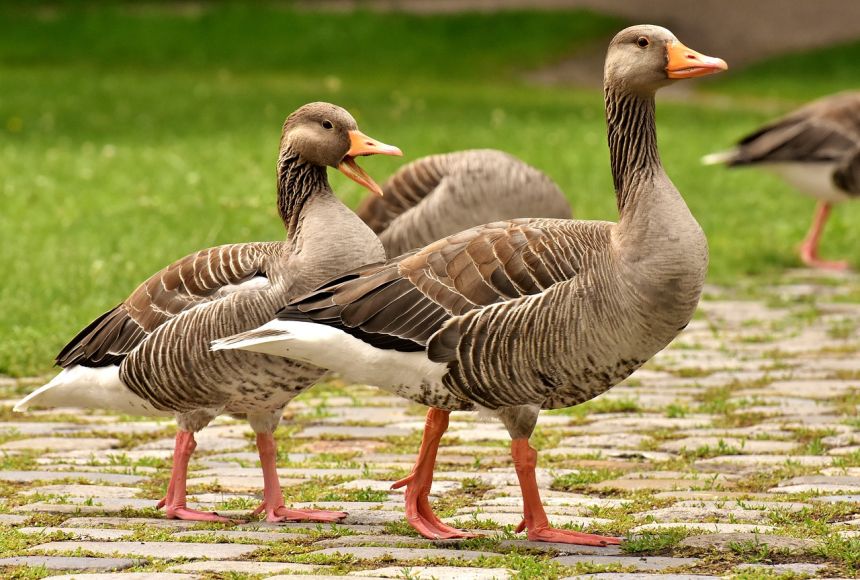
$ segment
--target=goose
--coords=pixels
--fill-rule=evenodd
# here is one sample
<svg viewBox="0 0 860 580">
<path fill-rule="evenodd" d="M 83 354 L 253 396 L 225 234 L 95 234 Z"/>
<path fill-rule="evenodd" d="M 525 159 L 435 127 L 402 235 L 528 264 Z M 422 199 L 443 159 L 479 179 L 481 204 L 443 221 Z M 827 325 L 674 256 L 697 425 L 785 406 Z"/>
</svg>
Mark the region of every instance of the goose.
<svg viewBox="0 0 860 580">
<path fill-rule="evenodd" d="M 800 259 L 808 267 L 835 270 L 848 270 L 849 264 L 843 261 L 828 261 L 819 257 L 818 249 L 821 236 L 834 204 L 860 197 L 860 91 L 834 94 L 812 102 L 758 129 L 740 140 L 734 149 L 707 155 L 702 160 L 705 165 L 723 164 L 729 167 L 761 166 L 776 173 L 798 190 L 818 200 L 812 224 L 800 248 Z"/>
<path fill-rule="evenodd" d="M 51 381 L 26 397 L 14 407 L 21 412 L 32 406 L 102 408 L 146 415 L 176 415 L 178 425 L 171 477 L 165 498 L 159 504 L 170 518 L 205 521 L 228 521 L 216 514 L 186 508 L 186 478 L 189 459 L 196 445 L 193 435 L 221 413 L 246 418 L 255 432 L 264 478 L 264 501 L 254 514 L 265 511 L 267 521 L 306 520 L 332 522 L 347 516 L 342 512 L 286 509 L 276 470 L 274 432 L 287 402 L 317 381 L 324 371 L 300 362 L 241 353 L 212 353 L 208 347 L 210 340 L 226 334 L 254 328 L 274 316 L 284 296 L 298 296 L 311 290 L 329 278 L 365 263 L 384 260 L 384 249 L 373 231 L 334 196 L 327 179 L 327 167 L 334 167 L 373 192 L 381 194 L 381 187 L 355 163 L 356 156 L 376 154 L 402 155 L 399 149 L 363 135 L 349 112 L 333 104 L 318 102 L 305 105 L 290 115 L 283 125 L 277 169 L 277 208 L 287 231 L 287 241 L 232 244 L 205 249 L 177 260 L 142 283 L 128 298 L 83 329 L 57 356 L 56 363 L 64 369 Z M 336 230 L 339 236 L 325 235 Z"/>
<path fill-rule="evenodd" d="M 396 256 L 473 226 L 509 218 L 526 217 L 571 218 L 572 210 L 563 192 L 548 176 L 514 156 L 502 151 L 489 149 L 476 149 L 426 156 L 403 166 L 382 185 L 384 196 L 368 194 L 355 212 L 379 235 L 388 256 Z"/>
<path fill-rule="evenodd" d="M 371 384 L 430 407 L 419 455 L 412 473 L 395 485 L 406 485 L 406 513 L 408 522 L 427 538 L 461 537 L 466 534 L 442 523 L 433 513 L 428 498 L 439 441 L 453 410 L 477 410 L 501 419 L 512 439 L 511 453 L 523 496 L 524 518 L 517 531 L 527 530 L 529 540 L 594 545 L 616 544 L 620 539 L 551 528 L 541 501 L 535 474 L 538 452 L 528 445 L 541 409 L 556 409 L 581 404 L 619 383 L 671 342 L 692 318 L 702 292 L 708 261 L 706 236 L 662 167 L 657 148 L 654 95 L 664 84 L 726 70 L 726 63 L 684 47 L 666 28 L 644 24 L 620 31 L 609 44 L 605 66 L 604 87 L 610 159 L 620 220 L 616 222 L 531 218 L 500 221 L 468 229 L 383 263 L 362 268 L 335 279 L 281 309 L 276 318 L 257 329 L 213 341 L 213 350 L 247 350 L 304 361 L 341 374 L 347 380 Z"/>
</svg>

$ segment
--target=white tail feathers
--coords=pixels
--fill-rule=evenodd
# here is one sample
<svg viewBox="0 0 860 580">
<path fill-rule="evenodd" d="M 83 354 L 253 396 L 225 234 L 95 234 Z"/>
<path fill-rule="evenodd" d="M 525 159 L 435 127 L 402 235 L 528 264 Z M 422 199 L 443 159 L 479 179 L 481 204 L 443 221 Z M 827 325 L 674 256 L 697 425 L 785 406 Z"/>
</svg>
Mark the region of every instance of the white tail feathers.
<svg viewBox="0 0 860 580">
<path fill-rule="evenodd" d="M 65 369 L 44 386 L 40 387 L 16 404 L 13 410 L 17 412 L 23 412 L 34 406 L 51 408 L 62 407 L 101 409 L 148 416 L 171 416 L 172 413 L 158 410 L 145 400 L 137 396 L 119 380 L 119 366 L 93 368 L 81 366 L 73 366 Z"/>
<path fill-rule="evenodd" d="M 319 333 L 313 332 L 314 327 L 318 327 L 326 331 L 327 327 L 305 322 L 285 322 L 278 320 L 274 320 L 256 329 L 211 341 L 209 348 L 214 351 L 221 350 L 245 350 L 289 358 L 299 359 L 296 347 L 301 351 L 300 342 L 309 340 L 313 342 L 314 335 Z M 312 332 L 302 333 L 302 325 L 307 327 Z M 293 324 L 301 326 L 294 328 Z"/>
<path fill-rule="evenodd" d="M 302 321 L 286 321 L 274 320 L 254 330 L 238 334 L 211 342 L 212 351 L 232 349 L 246 350 L 293 359 L 336 372 L 347 380 L 359 383 L 375 385 L 384 388 L 396 387 L 400 390 L 409 386 L 416 386 L 441 380 L 447 369 L 446 365 L 430 361 L 424 352 L 403 352 L 377 348 L 339 329 L 326 325 Z"/>
<path fill-rule="evenodd" d="M 735 157 L 737 152 L 736 150 L 729 150 L 725 151 L 717 152 L 703 156 L 700 161 L 704 165 L 715 165 L 727 163 Z"/>
</svg>

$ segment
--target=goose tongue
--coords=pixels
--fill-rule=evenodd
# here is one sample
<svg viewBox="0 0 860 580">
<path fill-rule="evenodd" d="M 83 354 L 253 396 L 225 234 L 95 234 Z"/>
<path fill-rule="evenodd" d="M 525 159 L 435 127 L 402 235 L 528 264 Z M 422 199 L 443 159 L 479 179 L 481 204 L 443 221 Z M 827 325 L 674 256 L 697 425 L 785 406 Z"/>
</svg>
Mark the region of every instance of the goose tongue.
<svg viewBox="0 0 860 580">
<path fill-rule="evenodd" d="M 375 193 L 381 196 L 383 192 L 380 186 L 363 170 L 359 167 L 355 160 L 356 157 L 376 154 L 402 156 L 401 150 L 394 146 L 388 145 L 367 136 L 357 130 L 349 131 L 351 147 L 337 168 L 346 176 Z"/>
<path fill-rule="evenodd" d="M 668 59 L 666 70 L 668 77 L 674 79 L 692 78 L 717 73 L 728 69 L 725 61 L 719 58 L 709 57 L 687 47 L 678 41 L 668 45 L 666 50 Z"/>
</svg>

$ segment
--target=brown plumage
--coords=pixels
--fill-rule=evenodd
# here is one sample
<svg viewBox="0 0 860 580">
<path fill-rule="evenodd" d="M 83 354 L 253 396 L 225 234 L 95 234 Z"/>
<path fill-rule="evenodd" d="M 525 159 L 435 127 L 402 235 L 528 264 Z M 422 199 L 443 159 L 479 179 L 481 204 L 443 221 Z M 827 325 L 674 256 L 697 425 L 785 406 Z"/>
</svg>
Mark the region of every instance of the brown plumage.
<svg viewBox="0 0 860 580">
<path fill-rule="evenodd" d="M 192 307 L 221 298 L 229 294 L 229 287 L 246 283 L 256 277 L 265 278 L 268 262 L 276 258 L 281 249 L 281 242 L 228 245 L 202 250 L 176 261 L 141 284 L 125 301 L 95 320 L 76 335 L 56 357 L 56 365 L 65 368 L 78 364 L 90 367 L 98 367 L 118 364 L 150 334 L 158 327 Z"/>
<path fill-rule="evenodd" d="M 549 177 L 510 154 L 495 150 L 467 150 L 423 157 L 399 169 L 383 186 L 384 196 L 367 196 L 357 210 L 358 215 L 378 234 L 389 256 L 395 256 L 476 225 L 507 219 L 529 217 L 570 218 L 573 213 L 563 193 Z"/>
</svg>

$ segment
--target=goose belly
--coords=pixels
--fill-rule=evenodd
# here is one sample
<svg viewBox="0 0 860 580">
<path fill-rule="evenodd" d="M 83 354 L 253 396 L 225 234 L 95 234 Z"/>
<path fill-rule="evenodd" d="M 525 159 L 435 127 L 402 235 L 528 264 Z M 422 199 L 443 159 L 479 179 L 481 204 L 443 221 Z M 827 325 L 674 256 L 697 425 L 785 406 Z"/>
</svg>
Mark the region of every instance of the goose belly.
<svg viewBox="0 0 860 580">
<path fill-rule="evenodd" d="M 211 352 L 208 346 L 208 333 L 194 337 L 177 332 L 162 335 L 153 335 L 147 343 L 130 354 L 120 367 L 120 379 L 131 391 L 157 408 L 178 413 L 187 413 L 201 408 L 214 409 L 221 413 L 244 414 L 278 410 L 321 377 L 324 370 L 298 361 L 243 351 Z"/>
<path fill-rule="evenodd" d="M 258 413 L 262 410 L 273 411 L 280 410 L 294 398 L 318 381 L 323 375 L 323 369 L 293 360 L 250 353 L 242 354 L 250 354 L 243 366 L 243 371 L 237 375 L 226 377 L 221 386 L 222 391 L 229 394 L 229 398 L 224 407 L 224 412 L 231 414 L 247 414 Z"/>
<path fill-rule="evenodd" d="M 846 193 L 835 187 L 833 180 L 833 173 L 837 164 L 831 162 L 809 163 L 797 163 L 786 162 L 782 163 L 773 163 L 766 166 L 770 171 L 778 175 L 802 193 L 819 200 L 831 203 L 846 201 L 849 197 Z"/>
<path fill-rule="evenodd" d="M 627 325 L 608 328 L 606 324 L 594 324 L 592 316 L 581 316 L 571 328 L 546 329 L 536 320 L 534 331 L 521 331 L 503 336 L 477 357 L 472 357 L 470 351 L 461 351 L 442 380 L 448 392 L 458 398 L 490 410 L 523 405 L 538 405 L 545 409 L 569 407 L 594 398 L 628 377 L 669 340 L 661 341 L 640 340 L 642 333 L 628 331 Z"/>
</svg>

